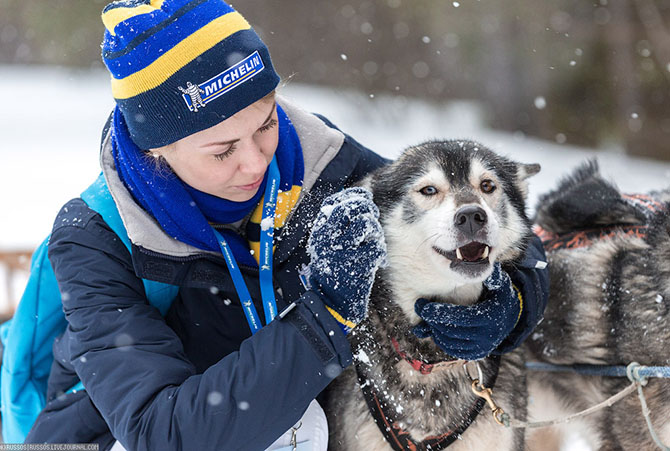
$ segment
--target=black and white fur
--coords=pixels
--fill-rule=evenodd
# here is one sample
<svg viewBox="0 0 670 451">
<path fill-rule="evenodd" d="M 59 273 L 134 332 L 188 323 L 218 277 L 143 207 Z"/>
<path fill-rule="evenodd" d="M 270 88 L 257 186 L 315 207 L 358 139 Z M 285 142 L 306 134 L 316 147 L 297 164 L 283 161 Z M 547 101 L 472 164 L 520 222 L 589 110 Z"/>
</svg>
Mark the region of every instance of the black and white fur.
<svg viewBox="0 0 670 451">
<path fill-rule="evenodd" d="M 410 331 L 421 319 L 414 313 L 414 303 L 418 298 L 468 305 L 476 303 L 482 291 L 482 282 L 491 274 L 494 261 L 512 266 L 522 255 L 531 229 L 525 211 L 526 179 L 540 170 L 539 165 L 523 165 L 497 155 L 481 145 L 470 141 L 432 141 L 410 148 L 395 162 L 373 174 L 364 184 L 372 191 L 379 209 L 388 249 L 388 267 L 379 270 L 370 298 L 369 317 L 352 332 L 350 338 L 355 361 L 366 377 L 396 410 L 398 422 L 417 441 L 446 432 L 455 427 L 477 399 L 471 391 L 471 381 L 465 373 L 462 364 L 437 369 L 423 376 L 395 354 L 390 338 L 395 337 L 401 346 L 412 358 L 432 363 L 451 359 L 435 345 L 432 339 L 418 339 Z M 391 449 L 373 420 L 360 389 L 355 370 L 350 367 L 331 386 L 327 410 L 331 434 L 329 450 L 386 450 Z M 523 450 L 525 432 L 509 430 L 495 423 L 487 406 L 449 450 Z M 494 391 L 497 402 L 516 418 L 525 418 L 526 392 L 522 352 L 512 352 L 503 357 Z M 468 263 L 457 249 L 474 242 L 481 243 L 481 247 L 470 252 Z M 462 211 L 473 212 L 481 227 L 468 228 Z M 491 377 L 491 360 L 479 361 L 486 381 Z M 494 183 L 497 189 L 487 194 L 482 188 L 485 181 Z"/>
<path fill-rule="evenodd" d="M 559 233 L 617 225 L 650 225 L 646 238 L 626 236 L 595 241 L 591 246 L 577 249 L 559 249 L 548 253 L 551 282 L 550 298 L 544 319 L 528 343 L 534 359 L 557 364 L 625 365 L 634 361 L 650 366 L 670 366 L 670 225 L 670 190 L 652 193 L 655 200 L 665 205 L 665 210 L 650 214 L 635 207 L 625 199 L 614 185 L 603 179 L 595 162 L 590 162 L 578 169 L 539 201 L 537 223 L 550 232 Z M 614 406 L 567 425 L 537 431 L 531 441 L 537 450 L 559 450 L 568 433 L 581 433 L 593 450 L 656 450 L 645 423 L 637 396 L 630 395 Z M 528 377 L 530 389 L 529 415 L 534 420 L 549 420 L 574 413 L 601 402 L 629 384 L 627 378 L 608 378 L 569 374 L 530 373 Z M 670 380 L 652 378 L 644 389 L 654 426 L 665 444 L 670 443 Z"/>
</svg>

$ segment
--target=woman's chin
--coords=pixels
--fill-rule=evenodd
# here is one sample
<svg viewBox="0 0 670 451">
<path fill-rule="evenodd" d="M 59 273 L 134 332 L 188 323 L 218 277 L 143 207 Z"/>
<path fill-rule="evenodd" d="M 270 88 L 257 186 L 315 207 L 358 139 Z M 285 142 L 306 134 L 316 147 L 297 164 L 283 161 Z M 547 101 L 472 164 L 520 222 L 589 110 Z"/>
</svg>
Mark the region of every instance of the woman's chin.
<svg viewBox="0 0 670 451">
<path fill-rule="evenodd" d="M 237 188 L 230 189 L 217 195 L 222 198 L 230 201 L 237 202 L 244 202 L 249 200 L 255 196 L 259 189 L 258 187 L 252 190 L 245 190 Z"/>
</svg>

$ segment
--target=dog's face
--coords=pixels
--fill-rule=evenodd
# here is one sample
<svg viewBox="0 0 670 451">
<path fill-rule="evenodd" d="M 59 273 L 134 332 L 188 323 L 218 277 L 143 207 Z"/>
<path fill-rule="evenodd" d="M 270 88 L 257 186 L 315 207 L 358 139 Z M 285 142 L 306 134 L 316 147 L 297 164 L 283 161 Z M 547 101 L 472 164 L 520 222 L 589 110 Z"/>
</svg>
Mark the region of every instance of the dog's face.
<svg viewBox="0 0 670 451">
<path fill-rule="evenodd" d="M 518 257 L 523 249 L 530 230 L 530 223 L 525 213 L 526 178 L 538 172 L 540 165 L 523 165 L 497 155 L 479 144 L 467 141 L 435 141 L 408 149 L 397 161 L 374 176 L 371 185 L 375 201 L 379 205 L 388 248 L 390 278 L 400 299 L 407 299 L 406 313 L 413 315 L 413 303 L 419 297 L 442 299 L 464 304 L 474 302 L 481 292 L 481 283 L 491 274 L 495 261 L 509 261 Z"/>
</svg>

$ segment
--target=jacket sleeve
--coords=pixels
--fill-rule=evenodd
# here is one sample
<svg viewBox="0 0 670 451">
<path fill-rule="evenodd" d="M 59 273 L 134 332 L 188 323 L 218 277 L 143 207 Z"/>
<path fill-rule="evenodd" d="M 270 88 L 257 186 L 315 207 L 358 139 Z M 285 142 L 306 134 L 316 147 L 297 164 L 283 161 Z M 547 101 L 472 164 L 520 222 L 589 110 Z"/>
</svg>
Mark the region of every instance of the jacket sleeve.
<svg viewBox="0 0 670 451">
<path fill-rule="evenodd" d="M 88 214 L 62 212 L 58 220 L 65 225 L 55 227 L 49 246 L 49 256 L 63 295 L 63 307 L 67 319 L 70 360 L 94 404 L 108 424 L 113 435 L 127 449 L 137 450 L 160 449 L 264 449 L 299 420 L 309 404 L 352 360 L 351 351 L 345 337 L 316 294 L 308 291 L 282 319 L 278 318 L 241 344 L 239 351 L 230 354 L 197 376 L 194 367 L 185 357 L 180 340 L 166 324 L 158 311 L 147 302 L 141 280 L 135 276 L 128 251 L 98 215 L 89 210 Z"/>
<path fill-rule="evenodd" d="M 511 279 L 520 292 L 523 302 L 523 306 L 520 318 L 511 334 L 503 341 L 493 353 L 502 354 L 511 351 L 521 345 L 526 338 L 530 335 L 542 319 L 549 297 L 549 273 L 545 252 L 539 237 L 532 235 L 525 256 L 515 269 L 508 271 Z"/>
</svg>

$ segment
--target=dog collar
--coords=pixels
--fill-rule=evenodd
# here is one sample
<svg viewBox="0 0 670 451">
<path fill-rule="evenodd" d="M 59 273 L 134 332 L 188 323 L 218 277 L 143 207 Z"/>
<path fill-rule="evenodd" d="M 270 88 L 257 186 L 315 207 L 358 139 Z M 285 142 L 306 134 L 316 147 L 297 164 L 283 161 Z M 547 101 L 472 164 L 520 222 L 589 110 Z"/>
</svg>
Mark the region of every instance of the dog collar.
<svg viewBox="0 0 670 451">
<path fill-rule="evenodd" d="M 455 365 L 464 363 L 464 360 L 454 360 L 437 362 L 433 364 L 410 358 L 401 348 L 397 340 L 393 337 L 390 338 L 394 349 L 398 356 L 410 364 L 413 369 L 424 375 L 430 374 L 434 369 L 450 367 Z"/>
</svg>

